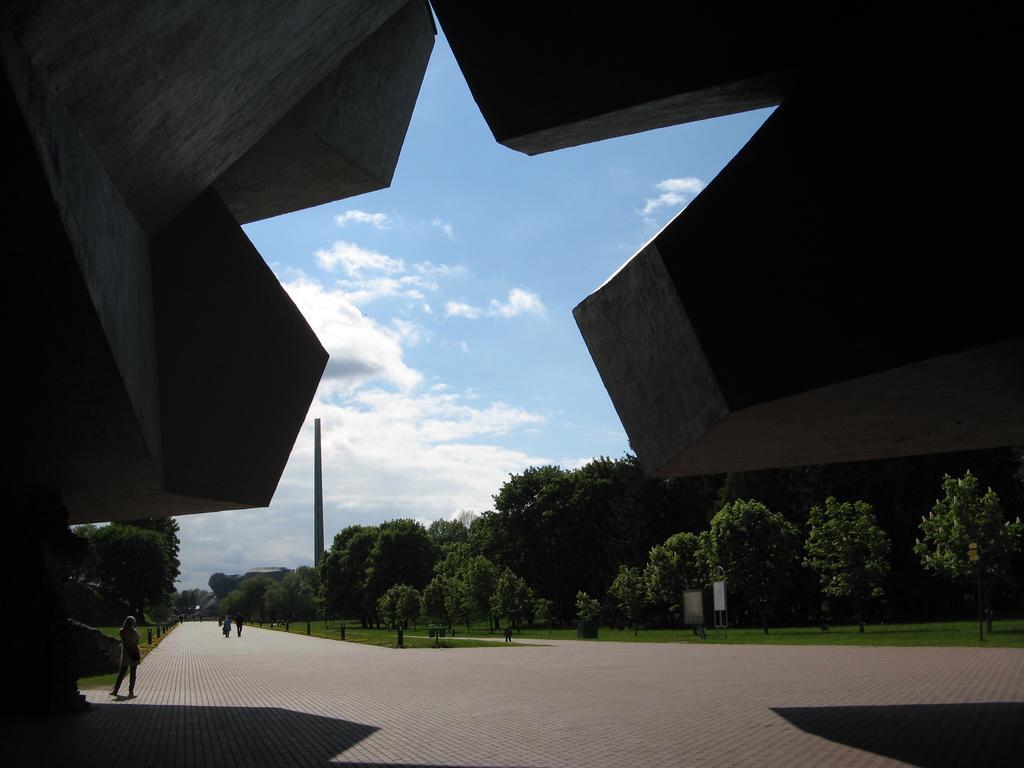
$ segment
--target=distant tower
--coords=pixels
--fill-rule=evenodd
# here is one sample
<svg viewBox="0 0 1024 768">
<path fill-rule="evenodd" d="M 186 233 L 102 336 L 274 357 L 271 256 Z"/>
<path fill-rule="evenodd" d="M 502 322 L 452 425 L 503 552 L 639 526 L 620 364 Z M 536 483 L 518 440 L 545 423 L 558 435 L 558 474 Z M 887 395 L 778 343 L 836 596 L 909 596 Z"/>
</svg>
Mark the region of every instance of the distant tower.
<svg viewBox="0 0 1024 768">
<path fill-rule="evenodd" d="M 322 472 L 321 439 L 320 418 L 315 418 L 314 481 L 314 565 L 319 567 L 324 551 L 323 499 L 322 488 Z"/>
</svg>

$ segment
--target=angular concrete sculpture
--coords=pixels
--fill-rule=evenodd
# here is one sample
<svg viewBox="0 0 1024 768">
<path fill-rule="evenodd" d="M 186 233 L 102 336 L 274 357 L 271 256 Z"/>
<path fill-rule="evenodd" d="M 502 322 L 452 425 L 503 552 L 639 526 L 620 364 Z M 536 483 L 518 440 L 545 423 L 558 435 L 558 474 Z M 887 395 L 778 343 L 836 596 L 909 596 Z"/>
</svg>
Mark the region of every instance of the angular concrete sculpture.
<svg viewBox="0 0 1024 768">
<path fill-rule="evenodd" d="M 21 334 L 11 346 L 25 379 L 18 384 L 21 402 L 35 404 L 16 417 L 18 439 L 31 447 L 18 474 L 25 486 L 59 492 L 74 523 L 268 505 L 326 362 L 325 351 L 237 224 L 385 186 L 391 179 L 436 31 L 424 2 L 323 1 L 286 8 L 268 1 L 211 9 L 112 3 L 16 3 L 4 11 L 0 36 L 4 73 L 4 110 L 14 134 L 12 178 L 19 182 L 4 211 L 11 230 L 36 222 L 34 237 L 12 238 L 19 286 L 57 299 L 30 339 Z"/>
<path fill-rule="evenodd" d="M 218 178 L 213 185 L 241 224 L 390 186 L 436 34 L 428 6 L 422 2 L 409 2 L 365 41 L 261 139 Z"/>
<path fill-rule="evenodd" d="M 483 115 L 499 144 L 532 155 L 689 121 L 776 105 L 790 89 L 795 70 L 810 57 L 810 49 L 826 41 L 803 33 L 809 19 L 782 8 L 733 10 L 651 2 L 628 10 L 615 6 L 539 3 L 468 3 L 457 0 L 432 0 L 437 16 Z"/>
<path fill-rule="evenodd" d="M 934 162 L 940 151 L 984 170 L 1005 163 L 997 130 L 973 119 L 989 96 L 976 90 L 973 107 L 936 125 L 928 109 L 958 77 L 928 65 L 928 71 L 883 69 L 810 73 L 726 168 L 683 212 L 573 313 L 644 470 L 662 477 L 933 453 L 1024 443 L 1024 326 L 1018 284 L 1003 275 L 1000 203 L 950 194 L 947 165 Z"/>
<path fill-rule="evenodd" d="M 15 0 L 0 9 L 0 109 L 7 129 L 5 179 L 0 195 L 8 273 L 3 304 L 8 370 L 5 435 L 14 455 L 4 466 L 8 516 L 16 525 L 13 569 L 31 586 L 10 610 L 38 617 L 41 636 L 17 642 L 24 665 L 13 686 L 29 693 L 16 704 L 20 711 L 48 712 L 79 708 L 60 597 L 49 586 L 52 553 L 68 548 L 68 524 L 176 515 L 269 505 L 328 358 L 321 344 L 238 224 L 388 185 L 393 173 L 436 31 L 424 0 L 320 0 L 283 4 L 267 0 L 213 5 L 56 0 L 41 3 Z M 48 670 L 43 686 L 32 676 Z"/>
</svg>

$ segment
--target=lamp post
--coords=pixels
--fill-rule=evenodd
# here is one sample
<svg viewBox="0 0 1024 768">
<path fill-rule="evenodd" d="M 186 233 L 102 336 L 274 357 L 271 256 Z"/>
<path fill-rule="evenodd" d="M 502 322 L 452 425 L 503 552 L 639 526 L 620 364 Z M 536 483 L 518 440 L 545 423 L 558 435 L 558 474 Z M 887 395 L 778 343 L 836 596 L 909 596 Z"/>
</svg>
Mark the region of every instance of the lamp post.
<svg viewBox="0 0 1024 768">
<path fill-rule="evenodd" d="M 983 619 L 980 554 L 977 543 L 970 543 L 968 546 L 968 559 L 975 564 L 977 579 L 977 600 L 979 628 L 979 641 L 983 641 Z"/>
</svg>

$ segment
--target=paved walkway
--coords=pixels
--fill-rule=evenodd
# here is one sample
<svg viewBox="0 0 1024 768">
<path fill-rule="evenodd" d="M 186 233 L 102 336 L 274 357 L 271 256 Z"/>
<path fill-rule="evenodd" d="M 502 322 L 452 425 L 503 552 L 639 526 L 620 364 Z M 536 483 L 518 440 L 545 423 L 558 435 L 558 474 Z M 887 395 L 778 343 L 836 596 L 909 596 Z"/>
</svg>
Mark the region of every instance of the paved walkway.
<svg viewBox="0 0 1024 768">
<path fill-rule="evenodd" d="M 550 646 L 396 651 L 245 627 L 242 638 L 224 639 L 215 623 L 189 623 L 176 628 L 139 668 L 138 698 L 115 702 L 103 691 L 88 692 L 94 706 L 85 714 L 19 723 L 4 765 L 133 766 L 239 766 L 414 765 L 553 768 L 560 766 L 760 766 L 1018 766 L 1024 751 L 1024 651 L 1016 649 L 862 648 L 553 642 Z"/>
</svg>

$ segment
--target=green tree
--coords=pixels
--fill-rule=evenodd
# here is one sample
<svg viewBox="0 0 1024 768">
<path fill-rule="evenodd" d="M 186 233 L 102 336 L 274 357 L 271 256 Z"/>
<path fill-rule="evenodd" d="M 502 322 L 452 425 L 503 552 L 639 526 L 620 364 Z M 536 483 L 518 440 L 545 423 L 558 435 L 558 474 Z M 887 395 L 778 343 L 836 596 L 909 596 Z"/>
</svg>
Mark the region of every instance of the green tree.
<svg viewBox="0 0 1024 768">
<path fill-rule="evenodd" d="M 982 494 L 977 478 L 968 470 L 962 478 L 944 477 L 942 485 L 944 497 L 936 502 L 928 516 L 922 516 L 920 527 L 924 540 L 917 540 L 914 550 L 925 569 L 951 580 L 969 583 L 980 579 L 985 605 L 989 612 L 988 628 L 991 632 L 991 593 L 999 584 L 1012 584 L 1011 558 L 1021 550 L 1024 528 L 1019 517 L 1013 522 L 1005 521 L 999 498 L 990 487 Z M 975 563 L 968 559 L 968 546 L 976 543 L 980 557 Z"/>
<path fill-rule="evenodd" d="M 438 574 L 428 584 L 421 593 L 421 614 L 427 616 L 428 620 L 441 623 L 451 629 L 452 625 L 452 615 L 449 610 L 450 601 L 446 598 L 455 580 Z"/>
<path fill-rule="evenodd" d="M 463 542 L 450 542 L 443 545 L 439 550 L 439 558 L 434 565 L 434 573 L 453 578 L 457 577 L 465 570 L 466 566 L 474 556 L 470 545 Z"/>
<path fill-rule="evenodd" d="M 881 585 L 890 571 L 890 565 L 887 558 L 891 549 L 890 539 L 877 524 L 870 504 L 863 501 L 841 502 L 830 496 L 823 507 L 815 506 L 809 511 L 809 534 L 806 542 L 804 565 L 819 574 L 823 593 L 830 596 L 856 599 L 860 632 L 864 632 L 863 600 L 882 596 L 884 591 Z"/>
<path fill-rule="evenodd" d="M 87 547 L 85 555 L 79 560 L 74 562 L 72 566 L 71 578 L 76 581 L 93 581 L 92 575 L 93 559 L 92 551 L 91 547 Z M 75 536 L 89 543 L 93 534 L 98 530 L 98 526 L 90 523 L 72 527 L 72 530 Z"/>
<path fill-rule="evenodd" d="M 280 620 L 312 619 L 317 613 L 317 591 L 314 585 L 319 585 L 319 577 L 316 570 L 307 566 L 302 566 L 294 571 L 287 573 L 280 582 L 267 588 L 264 597 L 264 607 L 268 615 Z"/>
<path fill-rule="evenodd" d="M 545 624 L 550 632 L 554 606 L 553 601 L 545 598 L 536 598 L 534 605 L 534 617 Z"/>
<path fill-rule="evenodd" d="M 266 593 L 275 585 L 272 580 L 264 576 L 257 576 L 243 582 L 240 586 L 221 601 L 220 612 L 224 615 L 234 616 L 240 613 L 250 622 L 263 619 L 267 612 L 265 601 Z"/>
<path fill-rule="evenodd" d="M 490 605 L 492 596 L 495 590 L 498 579 L 498 573 L 493 563 L 485 557 L 477 555 L 465 562 L 459 574 L 466 587 L 467 591 L 475 609 L 479 615 L 491 617 Z M 493 618 L 489 618 L 489 625 L 493 627 Z"/>
<path fill-rule="evenodd" d="M 144 621 L 146 607 L 166 604 L 174 591 L 175 566 L 170 559 L 165 537 L 160 533 L 138 527 L 113 524 L 96 529 L 89 537 L 91 555 L 90 578 L 104 593 L 129 605 L 140 622 Z"/>
<path fill-rule="evenodd" d="M 433 576 L 434 549 L 426 530 L 419 522 L 408 519 L 400 519 L 382 523 L 377 530 L 377 539 L 370 553 L 365 577 L 364 600 L 375 609 L 377 599 L 393 585 L 401 583 L 408 584 L 419 590 L 425 587 Z"/>
<path fill-rule="evenodd" d="M 427 530 L 429 538 L 434 544 L 438 554 L 446 544 L 455 543 L 461 543 L 468 544 L 469 538 L 469 531 L 466 525 L 460 520 L 434 520 Z"/>
<path fill-rule="evenodd" d="M 671 535 L 663 544 L 650 549 L 649 560 L 644 572 L 648 600 L 652 603 L 664 605 L 671 614 L 682 613 L 683 594 L 686 589 L 703 586 L 705 579 L 700 560 L 701 547 L 699 537 L 689 532 L 682 532 Z"/>
<path fill-rule="evenodd" d="M 576 618 L 582 621 L 595 621 L 600 616 L 601 606 L 599 601 L 590 597 L 585 591 L 578 591 L 576 597 Z"/>
<path fill-rule="evenodd" d="M 205 590 L 197 589 L 188 589 L 178 592 L 174 601 L 174 608 L 177 613 L 182 614 L 192 614 L 198 611 L 201 604 L 204 598 L 211 594 Z"/>
<path fill-rule="evenodd" d="M 532 601 L 531 592 L 525 580 L 506 568 L 497 578 L 490 601 L 490 610 L 499 622 L 502 616 L 507 617 L 512 625 L 518 630 L 528 602 Z"/>
<path fill-rule="evenodd" d="M 390 628 L 405 628 L 419 616 L 421 608 L 421 593 L 409 585 L 397 584 L 390 588 L 378 599 L 377 606 L 378 613 Z"/>
<path fill-rule="evenodd" d="M 460 622 L 466 625 L 467 632 L 469 632 L 473 611 L 473 602 L 466 587 L 465 583 L 460 580 L 452 578 L 444 580 L 444 591 L 443 596 L 445 611 L 451 622 Z"/>
<path fill-rule="evenodd" d="M 618 575 L 609 589 L 609 593 L 626 616 L 636 636 L 638 632 L 639 620 L 647 600 L 647 586 L 643 574 L 639 568 L 632 568 L 625 566 L 620 566 Z"/>
<path fill-rule="evenodd" d="M 172 584 L 177 580 L 180 573 L 180 542 L 179 537 L 180 527 L 176 519 L 172 517 L 164 518 L 147 518 L 111 523 L 116 526 L 128 526 L 157 533 L 163 538 L 166 554 L 166 560 L 170 568 L 170 579 Z"/>
<path fill-rule="evenodd" d="M 377 542 L 378 532 L 377 527 L 357 526 L 348 526 L 337 534 L 321 562 L 320 576 L 323 586 L 324 608 L 330 615 L 343 618 L 358 617 L 363 627 L 368 627 L 373 610 L 366 598 L 366 581 L 371 555 Z"/>
<path fill-rule="evenodd" d="M 797 528 L 781 515 L 770 510 L 761 502 L 740 500 L 725 504 L 712 520 L 707 540 L 707 556 L 710 569 L 721 567 L 725 573 L 732 591 L 743 595 L 760 613 L 764 634 L 768 633 L 767 615 L 787 583 L 791 566 L 797 555 Z"/>
</svg>

